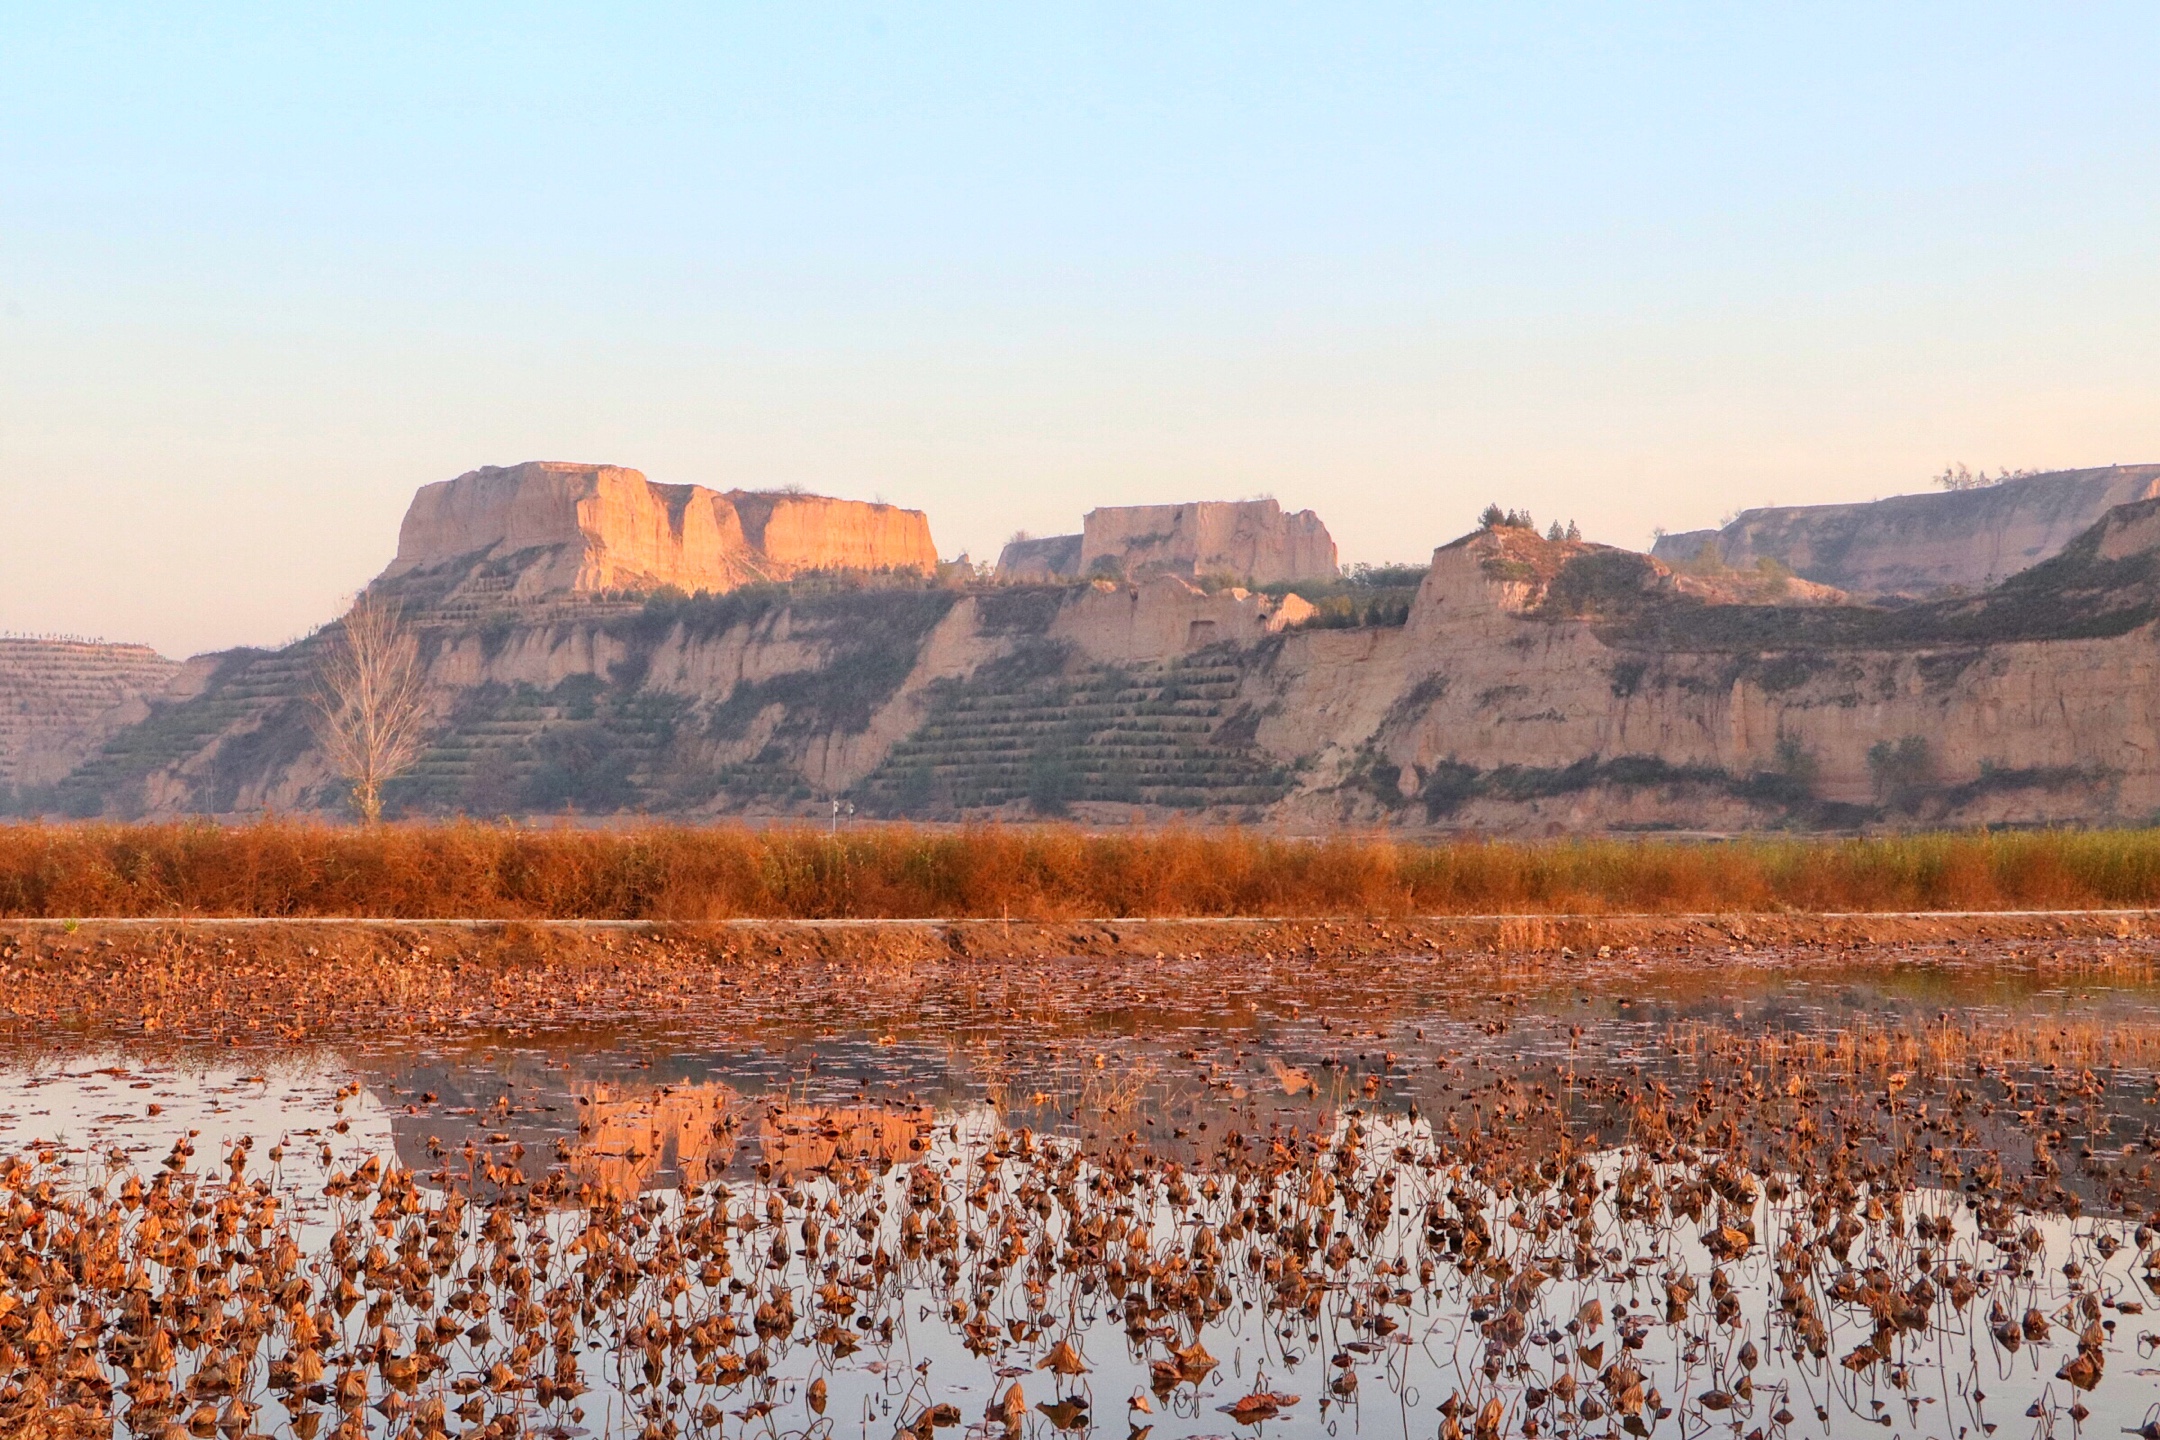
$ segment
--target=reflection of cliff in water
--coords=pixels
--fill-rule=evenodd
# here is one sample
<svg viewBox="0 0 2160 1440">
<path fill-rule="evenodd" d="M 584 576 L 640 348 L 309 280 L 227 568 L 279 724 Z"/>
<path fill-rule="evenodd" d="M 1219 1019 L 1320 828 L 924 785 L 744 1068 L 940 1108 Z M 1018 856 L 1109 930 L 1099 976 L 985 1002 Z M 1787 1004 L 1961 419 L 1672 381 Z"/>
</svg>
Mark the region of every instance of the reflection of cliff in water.
<svg viewBox="0 0 2160 1440">
<path fill-rule="evenodd" d="M 577 1139 L 568 1149 L 568 1170 L 573 1181 L 586 1183 L 617 1197 L 632 1196 L 659 1181 L 686 1186 L 698 1186 L 726 1175 L 734 1159 L 746 1104 L 740 1093 L 724 1082 L 640 1088 L 600 1082 L 581 1087 L 576 1097 L 579 1118 Z"/>
<path fill-rule="evenodd" d="M 1078 1044 L 1071 1032 L 880 1043 L 865 1034 L 770 1033 L 758 1042 L 685 1036 L 658 1052 L 612 1029 L 375 1047 L 348 1057 L 382 1108 L 402 1165 L 420 1174 L 467 1167 L 466 1146 L 537 1178 L 561 1165 L 569 1185 L 640 1189 L 767 1177 L 787 1182 L 841 1161 L 880 1167 L 916 1159 L 926 1120 L 993 1106 L 998 1125 L 1076 1140 L 1094 1157 L 1140 1153 L 1190 1167 L 1220 1164 L 1223 1153 L 1333 1134 L 1348 1110 L 1370 1129 L 1390 1116 L 1425 1116 L 1458 1147 L 1505 1112 L 1517 1146 L 1613 1145 L 1633 1134 L 1632 1110 L 1614 1103 L 1612 1084 L 1661 1084 L 1678 1096 L 1760 1071 L 1766 1041 L 1838 1036 L 1918 1037 L 2023 1032 L 2030 1042 L 2006 1050 L 1989 1041 L 1992 1073 L 1964 1082 L 1978 1096 L 1944 1162 L 1968 1163 L 1974 1147 L 2001 1152 L 2007 1180 L 2030 1176 L 2035 1087 L 2061 1089 L 2048 1067 L 2105 1033 L 2120 1050 L 2113 1073 L 2092 1053 L 2099 1093 L 2084 1097 L 2076 1147 L 2107 1154 L 2107 1169 L 2138 1168 L 2147 1155 L 2151 1056 L 2160 1050 L 2150 972 L 2005 966 L 1936 949 L 1896 968 L 1825 963 L 1791 967 L 1657 969 L 1625 982 L 1555 973 L 1518 1005 L 1429 982 L 1409 987 L 1402 1012 L 1356 1011 L 1354 1021 L 1302 1020 L 1255 1009 L 1196 1018 L 1172 1009 L 1106 1013 Z M 1885 1080 L 1851 1055 L 1826 1055 L 1807 1078 L 1825 1091 L 1849 1085 L 1879 1099 Z M 2103 1209 L 2119 1182 L 2058 1161 L 2048 1181 Z M 732 1106 L 734 1130 L 712 1132 Z"/>
<path fill-rule="evenodd" d="M 388 1112 L 398 1163 L 421 1175 L 458 1160 L 467 1145 L 509 1154 L 529 1172 L 551 1161 L 557 1143 L 567 1143 L 578 1121 L 572 1076 L 536 1053 L 476 1053 L 376 1055 L 359 1062 L 369 1089 Z"/>
<path fill-rule="evenodd" d="M 827 1169 L 837 1160 L 890 1164 L 911 1161 L 924 1153 L 935 1117 L 931 1107 L 781 1105 L 767 1108 L 760 1120 L 758 1138 L 763 1162 L 771 1167 L 772 1178 L 792 1178 Z"/>
<path fill-rule="evenodd" d="M 519 1166 L 530 1177 L 561 1165 L 569 1183 L 625 1197 L 648 1189 L 747 1178 L 754 1172 L 796 1179 L 840 1160 L 881 1166 L 909 1161 L 923 1153 L 938 1107 L 934 1104 L 882 1104 L 858 1097 L 869 1067 L 833 1066 L 824 1077 L 843 1093 L 805 1096 L 770 1056 L 741 1056 L 722 1066 L 684 1056 L 655 1067 L 617 1067 L 605 1055 L 485 1051 L 376 1059 L 369 1087 L 387 1112 L 398 1160 L 418 1173 L 462 1165 L 467 1148 Z M 903 1077 L 913 1082 L 939 1078 L 919 1071 Z"/>
</svg>

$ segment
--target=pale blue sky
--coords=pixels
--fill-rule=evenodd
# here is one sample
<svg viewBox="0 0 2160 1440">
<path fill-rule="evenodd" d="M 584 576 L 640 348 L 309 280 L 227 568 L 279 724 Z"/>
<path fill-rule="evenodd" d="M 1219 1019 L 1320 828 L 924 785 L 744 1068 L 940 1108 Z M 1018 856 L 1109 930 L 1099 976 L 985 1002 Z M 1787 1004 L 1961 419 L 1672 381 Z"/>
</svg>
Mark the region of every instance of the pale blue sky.
<svg viewBox="0 0 2160 1440">
<path fill-rule="evenodd" d="M 1322 512 L 1349 559 L 1423 559 L 1494 499 L 1629 546 L 1747 504 L 1861 498 L 1921 487 L 1945 463 L 2053 467 L 2160 458 L 2160 6 L 2073 6 L 592 6 L 0 4 L 0 628 L 149 640 L 174 654 L 300 632 L 388 561 L 410 491 L 477 465 L 545 457 L 630 464 L 661 481 L 805 487 L 926 508 L 943 551 L 988 557 L 1013 529 L 1071 530 L 1089 505 L 1265 494 Z"/>
</svg>

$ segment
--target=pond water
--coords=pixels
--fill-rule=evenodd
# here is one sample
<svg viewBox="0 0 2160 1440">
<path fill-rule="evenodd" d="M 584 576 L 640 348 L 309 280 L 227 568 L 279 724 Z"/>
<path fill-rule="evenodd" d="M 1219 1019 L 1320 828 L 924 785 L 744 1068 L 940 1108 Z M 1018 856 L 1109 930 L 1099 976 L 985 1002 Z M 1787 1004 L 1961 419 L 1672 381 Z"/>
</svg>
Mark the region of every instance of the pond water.
<svg viewBox="0 0 2160 1440">
<path fill-rule="evenodd" d="M 99 1434 L 977 1435 L 1833 1435 L 2152 1434 L 2160 1411 L 2153 1145 L 2160 1000 L 2149 953 L 2120 944 L 2070 956 L 2006 956 L 1968 947 L 1884 957 L 1630 955 L 1532 969 L 1458 957 L 1407 957 L 1378 987 L 1370 970 L 1141 967 L 1075 990 L 831 987 L 799 1006 L 341 1037 L 327 1043 L 205 1046 L 67 1033 L 14 1044 L 0 1064 L 0 1416 Z"/>
</svg>

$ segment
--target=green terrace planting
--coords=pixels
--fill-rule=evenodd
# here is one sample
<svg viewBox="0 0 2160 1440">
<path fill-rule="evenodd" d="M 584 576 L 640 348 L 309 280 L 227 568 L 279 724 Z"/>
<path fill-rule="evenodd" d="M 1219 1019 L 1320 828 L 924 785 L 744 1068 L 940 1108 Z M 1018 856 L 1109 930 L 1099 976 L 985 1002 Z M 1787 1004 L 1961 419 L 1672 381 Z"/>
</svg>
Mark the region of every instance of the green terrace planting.
<svg viewBox="0 0 2160 1440">
<path fill-rule="evenodd" d="M 1097 802 L 1191 810 L 1265 806 L 1286 792 L 1289 776 L 1243 743 L 1224 743 L 1238 715 L 1239 669 L 1199 657 L 1153 666 L 1070 665 L 1062 648 L 1042 642 L 968 679 L 936 686 L 927 718 L 859 789 L 869 806 L 889 813 L 936 814 L 1023 804 L 1035 814 L 1062 816 L 1076 803 Z"/>
</svg>

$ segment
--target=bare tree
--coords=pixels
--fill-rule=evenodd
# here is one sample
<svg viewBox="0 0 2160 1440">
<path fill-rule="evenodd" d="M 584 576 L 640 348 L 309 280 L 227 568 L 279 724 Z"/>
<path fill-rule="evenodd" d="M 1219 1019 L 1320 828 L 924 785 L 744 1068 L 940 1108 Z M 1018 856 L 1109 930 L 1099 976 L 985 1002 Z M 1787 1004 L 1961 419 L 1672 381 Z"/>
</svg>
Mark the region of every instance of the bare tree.
<svg viewBox="0 0 2160 1440">
<path fill-rule="evenodd" d="M 409 769 L 421 751 L 425 720 L 424 681 L 415 634 L 404 624 L 397 605 L 362 593 L 326 639 L 318 664 L 312 721 L 315 735 L 334 771 L 350 782 L 364 823 L 373 825 L 380 820 L 383 784 Z"/>
</svg>

